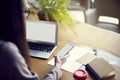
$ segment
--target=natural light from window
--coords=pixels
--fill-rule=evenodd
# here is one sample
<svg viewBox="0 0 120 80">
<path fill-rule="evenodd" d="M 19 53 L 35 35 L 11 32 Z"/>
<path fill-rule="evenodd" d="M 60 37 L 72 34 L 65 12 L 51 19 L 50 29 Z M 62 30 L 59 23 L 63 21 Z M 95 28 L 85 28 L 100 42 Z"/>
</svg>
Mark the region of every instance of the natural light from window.
<svg viewBox="0 0 120 80">
<path fill-rule="evenodd" d="M 101 22 L 106 22 L 115 24 L 119 24 L 119 20 L 116 18 L 104 16 L 100 16 L 98 20 Z"/>
</svg>

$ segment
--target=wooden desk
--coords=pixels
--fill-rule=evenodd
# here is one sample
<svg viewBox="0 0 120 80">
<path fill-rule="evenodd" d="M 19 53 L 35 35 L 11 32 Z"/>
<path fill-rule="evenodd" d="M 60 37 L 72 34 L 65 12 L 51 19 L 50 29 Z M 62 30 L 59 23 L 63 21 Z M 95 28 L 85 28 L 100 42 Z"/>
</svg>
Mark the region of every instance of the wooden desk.
<svg viewBox="0 0 120 80">
<path fill-rule="evenodd" d="M 78 44 L 85 45 L 97 48 L 103 49 L 103 50 L 105 49 L 109 51 L 113 49 L 109 49 L 109 45 L 108 47 L 106 47 L 101 44 L 98 43 L 101 43 L 102 41 L 100 36 L 104 33 L 101 33 L 101 31 L 105 32 L 104 31 L 108 33 L 110 35 L 115 34 L 117 33 L 113 33 L 102 29 L 98 29 L 95 26 L 93 29 L 93 26 L 86 24 L 82 23 L 78 23 L 73 29 L 76 33 L 77 35 L 74 34 L 71 29 L 64 30 L 60 29 L 59 28 L 59 32 L 58 36 L 59 34 L 58 41 L 58 46 L 54 53 L 53 54 L 53 55 L 57 53 L 66 43 L 67 41 L 71 41 Z M 47 60 L 40 59 L 34 58 L 30 58 L 31 63 L 30 65 L 32 70 L 38 73 L 38 74 L 41 80 L 44 77 L 51 68 L 51 66 L 47 64 L 49 60 L 50 60 L 54 57 L 52 56 Z M 63 71 L 63 75 L 60 80 L 74 80 L 71 73 L 65 72 L 67 71 Z M 107 40 L 105 41 L 104 39 L 104 42 L 107 42 L 107 43 L 103 43 L 107 45 L 108 44 L 108 41 Z M 94 32 L 92 35 L 91 27 Z M 99 35 L 94 35 L 97 33 Z M 120 51 L 119 49 L 119 51 L 117 50 L 119 53 Z M 118 38 L 120 36 L 119 34 Z M 96 39 L 93 38 L 96 37 Z M 97 29 L 97 31 L 95 30 Z M 98 44 L 96 44 L 97 42 Z M 116 53 L 118 52 L 114 52 Z"/>
</svg>

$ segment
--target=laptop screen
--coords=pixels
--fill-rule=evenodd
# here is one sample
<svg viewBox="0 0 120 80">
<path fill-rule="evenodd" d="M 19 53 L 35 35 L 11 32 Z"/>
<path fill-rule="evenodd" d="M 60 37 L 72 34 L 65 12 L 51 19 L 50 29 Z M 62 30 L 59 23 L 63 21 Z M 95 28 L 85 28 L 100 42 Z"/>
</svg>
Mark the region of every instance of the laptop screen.
<svg viewBox="0 0 120 80">
<path fill-rule="evenodd" d="M 26 21 L 26 31 L 27 35 L 26 33 L 27 39 L 28 41 L 39 42 L 52 43 L 56 44 L 57 42 L 57 24 L 53 22 L 39 21 Z"/>
</svg>

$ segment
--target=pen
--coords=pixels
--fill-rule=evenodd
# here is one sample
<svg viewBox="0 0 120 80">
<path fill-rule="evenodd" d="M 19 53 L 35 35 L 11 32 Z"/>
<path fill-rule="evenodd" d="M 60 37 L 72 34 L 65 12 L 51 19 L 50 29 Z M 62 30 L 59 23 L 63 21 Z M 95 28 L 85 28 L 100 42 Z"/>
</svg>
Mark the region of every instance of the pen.
<svg viewBox="0 0 120 80">
<path fill-rule="evenodd" d="M 68 55 L 69 53 L 73 48 L 71 48 L 72 49 L 69 49 L 67 53 L 66 52 L 64 56 Z"/>
<path fill-rule="evenodd" d="M 94 53 L 95 51 L 94 55 L 97 55 L 97 51 L 94 47 L 93 50 Z"/>
</svg>

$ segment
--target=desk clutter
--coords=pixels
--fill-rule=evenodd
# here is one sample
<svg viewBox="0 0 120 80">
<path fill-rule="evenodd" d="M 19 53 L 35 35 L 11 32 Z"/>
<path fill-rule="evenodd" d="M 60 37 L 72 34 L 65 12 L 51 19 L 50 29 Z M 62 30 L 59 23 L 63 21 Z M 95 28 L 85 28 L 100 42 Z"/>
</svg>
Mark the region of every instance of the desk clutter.
<svg viewBox="0 0 120 80">
<path fill-rule="evenodd" d="M 103 58 L 99 58 L 96 56 L 96 52 L 95 49 L 85 46 L 81 45 L 77 45 L 71 42 L 69 42 L 55 55 L 60 55 L 58 56 L 63 57 L 67 54 L 70 56 L 66 59 L 66 63 L 63 64 L 61 68 L 62 69 L 69 72 L 74 73 L 76 70 L 80 69 L 83 65 L 85 65 L 84 68 L 85 69 L 86 69 L 89 74 L 93 79 L 94 80 L 111 80 L 109 79 L 114 78 L 115 74 L 114 69 L 115 71 L 114 67 L 105 60 Z M 54 58 L 47 63 L 50 65 L 54 65 Z"/>
</svg>

